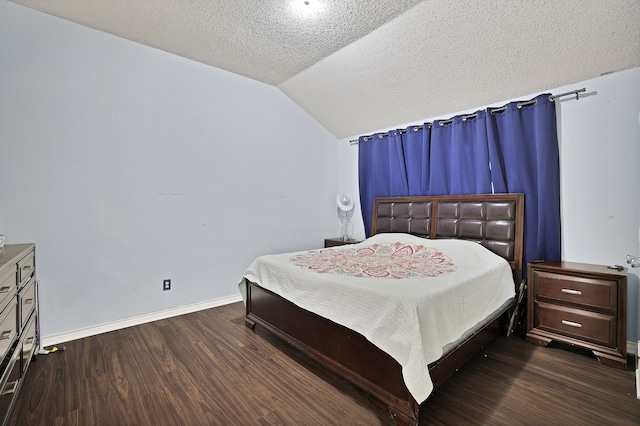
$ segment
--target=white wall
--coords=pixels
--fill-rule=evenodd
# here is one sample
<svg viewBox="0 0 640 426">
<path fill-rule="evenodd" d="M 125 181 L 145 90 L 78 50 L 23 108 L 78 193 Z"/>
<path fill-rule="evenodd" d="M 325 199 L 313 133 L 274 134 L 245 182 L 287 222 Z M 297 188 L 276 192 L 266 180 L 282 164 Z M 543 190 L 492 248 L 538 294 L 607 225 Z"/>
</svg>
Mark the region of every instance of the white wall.
<svg viewBox="0 0 640 426">
<path fill-rule="evenodd" d="M 639 229 L 640 219 L 640 67 L 559 88 L 550 88 L 548 92 L 556 94 L 585 87 L 587 92 L 577 102 L 574 97 L 562 98 L 557 106 L 561 165 L 561 195 L 563 260 L 607 265 L 614 264 L 626 266 L 626 254 L 640 255 Z M 340 163 L 343 167 L 339 185 L 354 194 L 358 194 L 357 167 L 357 145 L 349 145 L 349 139 L 355 139 L 359 134 L 340 142 Z M 638 269 L 629 269 L 628 281 L 627 340 L 633 342 L 640 338 L 638 317 L 639 291 Z M 353 220 L 356 238 L 364 238 L 364 232 L 361 215 L 356 214 Z M 517 99 L 529 99 L 537 94 L 528 94 Z M 450 116 L 426 118 L 425 122 Z M 395 126 L 401 129 L 417 122 Z M 502 106 L 510 99 L 490 106 Z M 486 106 L 459 112 L 468 113 Z"/>
<path fill-rule="evenodd" d="M 237 284 L 245 268 L 259 254 L 321 247 L 324 238 L 339 232 L 335 212 L 337 140 L 276 88 L 0 0 L 0 229 L 9 243 L 36 242 L 42 331 L 44 337 L 180 306 L 237 295 Z M 164 278 L 172 278 L 173 290 L 164 293 L 160 288 Z"/>
<path fill-rule="evenodd" d="M 640 184 L 640 67 L 586 81 L 575 85 L 586 88 L 586 96 L 578 101 L 565 98 L 560 104 L 559 111 L 561 159 L 561 182 L 563 243 L 563 256 L 564 260 L 602 264 L 617 264 L 626 266 L 626 254 L 640 254 L 640 192 L 637 188 Z M 639 282 L 637 269 L 629 269 L 628 281 L 627 340 L 635 342 L 640 336 L 638 328 Z M 563 87 L 553 91 L 559 93 L 568 87 Z"/>
</svg>

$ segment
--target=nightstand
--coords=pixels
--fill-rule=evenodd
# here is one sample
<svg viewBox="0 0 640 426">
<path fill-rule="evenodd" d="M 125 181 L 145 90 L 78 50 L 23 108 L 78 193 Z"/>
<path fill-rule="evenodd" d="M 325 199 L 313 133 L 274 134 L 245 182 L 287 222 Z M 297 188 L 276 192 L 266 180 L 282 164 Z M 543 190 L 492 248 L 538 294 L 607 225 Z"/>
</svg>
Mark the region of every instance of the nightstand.
<svg viewBox="0 0 640 426">
<path fill-rule="evenodd" d="M 324 240 L 324 247 L 326 248 L 344 245 L 355 244 L 361 242 L 361 241 L 353 239 L 346 240 L 346 241 L 339 237 L 335 237 L 337 238 L 328 238 Z"/>
<path fill-rule="evenodd" d="M 604 364 L 626 370 L 627 361 L 626 344 L 626 287 L 627 279 L 626 270 L 618 271 L 605 266 L 568 262 L 556 262 L 546 261 L 541 263 L 530 263 L 528 267 L 528 302 L 527 341 L 539 345 L 546 346 L 553 340 L 588 349 Z"/>
</svg>

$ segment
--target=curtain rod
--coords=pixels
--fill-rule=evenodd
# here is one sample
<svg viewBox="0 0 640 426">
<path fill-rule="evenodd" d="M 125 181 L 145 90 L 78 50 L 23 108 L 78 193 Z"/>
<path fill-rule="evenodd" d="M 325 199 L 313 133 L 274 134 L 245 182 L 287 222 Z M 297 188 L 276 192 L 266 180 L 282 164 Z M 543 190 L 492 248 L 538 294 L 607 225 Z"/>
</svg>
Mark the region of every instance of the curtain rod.
<svg viewBox="0 0 640 426">
<path fill-rule="evenodd" d="M 579 89 L 563 93 L 556 95 L 551 95 L 550 98 L 551 102 L 557 98 L 575 94 L 576 100 L 579 100 L 579 93 L 585 92 L 587 88 L 581 88 L 583 89 Z"/>
<path fill-rule="evenodd" d="M 586 91 L 586 88 L 577 89 L 572 91 L 566 92 L 556 95 L 550 95 L 549 98 L 551 102 L 558 98 L 567 96 L 571 95 L 575 95 L 577 101 L 579 98 L 579 94 Z M 507 109 L 503 107 L 501 108 L 496 108 L 491 111 L 492 113 L 497 112 L 501 112 Z M 356 145 L 360 142 L 358 139 L 349 140 L 351 145 Z M 529 101 L 532 103 L 524 103 L 518 104 L 518 107 L 524 106 L 535 103 L 534 101 Z M 473 115 L 468 115 L 463 117 L 463 119 L 468 118 L 473 118 Z M 372 134 L 364 137 L 367 138 L 372 138 Z M 384 133 L 380 136 L 388 136 L 388 133 Z M 421 127 L 424 125 L 417 125 L 413 127 Z M 430 126 L 431 126 L 431 123 L 426 123 Z"/>
</svg>

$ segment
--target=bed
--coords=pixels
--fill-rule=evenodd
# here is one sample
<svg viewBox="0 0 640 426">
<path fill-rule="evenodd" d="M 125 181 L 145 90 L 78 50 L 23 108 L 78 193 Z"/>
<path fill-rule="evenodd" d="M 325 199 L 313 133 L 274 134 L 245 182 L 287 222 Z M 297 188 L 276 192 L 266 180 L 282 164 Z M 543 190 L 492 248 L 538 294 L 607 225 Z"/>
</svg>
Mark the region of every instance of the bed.
<svg viewBox="0 0 640 426">
<path fill-rule="evenodd" d="M 505 314 L 514 304 L 516 284 L 522 279 L 522 259 L 524 200 L 523 194 L 492 194 L 486 195 L 402 197 L 379 198 L 374 201 L 373 236 L 362 243 L 306 252 L 261 256 L 245 272 L 239 286 L 246 305 L 245 323 L 249 328 L 263 327 L 361 388 L 387 407 L 395 423 L 418 425 L 420 403 L 496 335 L 504 324 Z M 383 260 L 395 255 L 391 266 L 383 267 L 371 264 L 379 254 Z M 448 316 L 449 304 L 458 306 L 465 313 Z M 428 260 L 429 267 L 416 266 L 415 256 Z M 462 293 L 447 297 L 443 287 Z M 293 275 L 296 268 L 302 270 L 302 275 Z"/>
</svg>

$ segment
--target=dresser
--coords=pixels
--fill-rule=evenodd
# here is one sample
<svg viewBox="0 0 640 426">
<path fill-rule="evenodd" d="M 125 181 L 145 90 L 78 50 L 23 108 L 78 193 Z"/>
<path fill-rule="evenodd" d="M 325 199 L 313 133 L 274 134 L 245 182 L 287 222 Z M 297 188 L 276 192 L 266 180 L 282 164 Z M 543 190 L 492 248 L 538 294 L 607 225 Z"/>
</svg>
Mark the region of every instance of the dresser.
<svg viewBox="0 0 640 426">
<path fill-rule="evenodd" d="M 591 351 L 604 364 L 626 370 L 627 359 L 626 346 L 626 287 L 627 281 L 626 270 L 620 271 L 597 265 L 569 262 L 556 262 L 546 261 L 541 263 L 530 263 L 528 269 L 528 298 L 527 341 L 536 344 L 546 346 L 553 340 L 584 348 Z"/>
<path fill-rule="evenodd" d="M 34 244 L 13 244 L 7 245 L 0 249 L 0 353 L 2 361 L 0 368 L 0 415 L 2 419 L 2 424 L 5 424 L 25 376 L 31 360 L 39 349 L 38 338 L 36 261 Z"/>
</svg>

